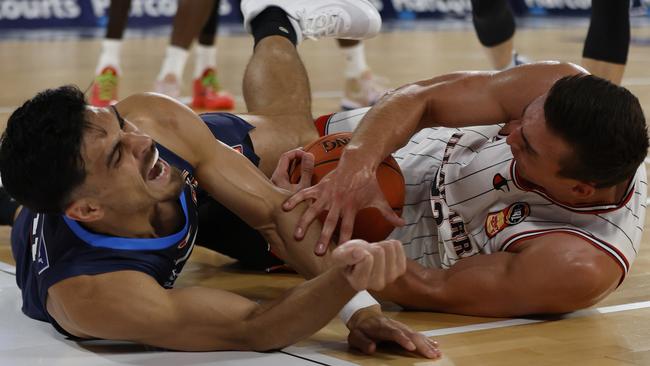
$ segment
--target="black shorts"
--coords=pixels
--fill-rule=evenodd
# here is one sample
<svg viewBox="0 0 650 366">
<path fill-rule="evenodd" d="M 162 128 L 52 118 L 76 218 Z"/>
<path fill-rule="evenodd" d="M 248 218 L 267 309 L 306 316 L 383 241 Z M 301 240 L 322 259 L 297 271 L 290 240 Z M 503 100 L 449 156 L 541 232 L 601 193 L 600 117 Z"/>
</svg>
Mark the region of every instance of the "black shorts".
<svg viewBox="0 0 650 366">
<path fill-rule="evenodd" d="M 216 251 L 238 260 L 240 264 L 249 269 L 260 270 L 269 270 L 283 266 L 283 262 L 270 252 L 270 248 L 267 242 L 261 234 L 249 226 L 240 218 L 211 197 L 204 195 L 199 200 L 199 228 L 196 243 L 202 246 Z M 255 153 L 249 133 L 255 127 L 238 117 L 228 113 L 208 113 L 200 115 L 202 119 L 220 141 L 230 146 L 247 157 L 254 164 L 258 166 L 259 158 Z"/>
</svg>

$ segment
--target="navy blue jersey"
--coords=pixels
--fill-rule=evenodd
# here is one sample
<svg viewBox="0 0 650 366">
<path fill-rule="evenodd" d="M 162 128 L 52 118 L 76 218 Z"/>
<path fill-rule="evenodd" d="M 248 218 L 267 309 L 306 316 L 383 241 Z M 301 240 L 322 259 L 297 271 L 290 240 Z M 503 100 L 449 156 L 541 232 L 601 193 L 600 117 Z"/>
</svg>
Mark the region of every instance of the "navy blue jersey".
<svg viewBox="0 0 650 366">
<path fill-rule="evenodd" d="M 16 281 L 22 292 L 23 312 L 31 318 L 49 322 L 60 332 L 69 336 L 46 311 L 45 304 L 49 287 L 64 279 L 81 275 L 91 275 L 124 270 L 134 270 L 148 274 L 165 288 L 171 288 L 193 250 L 198 228 L 198 208 L 212 199 L 197 188 L 197 183 L 193 176 L 193 166 L 158 143 L 160 157 L 180 170 L 185 181 L 179 200 L 185 218 L 183 228 L 169 236 L 149 239 L 106 236 L 88 231 L 77 222 L 62 215 L 52 215 L 35 213 L 26 208 L 21 211 L 12 228 L 12 250 L 16 264 Z M 248 133 L 254 127 L 234 115 L 222 113 L 202 114 L 203 120 L 217 139 L 239 151 L 257 165 L 259 159 L 254 153 Z"/>
</svg>

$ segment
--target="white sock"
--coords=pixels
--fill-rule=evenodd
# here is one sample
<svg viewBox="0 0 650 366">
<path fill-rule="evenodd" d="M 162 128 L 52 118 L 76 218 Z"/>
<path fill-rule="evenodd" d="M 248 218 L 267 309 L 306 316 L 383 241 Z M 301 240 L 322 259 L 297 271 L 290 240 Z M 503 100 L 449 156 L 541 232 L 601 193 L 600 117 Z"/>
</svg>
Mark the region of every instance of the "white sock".
<svg viewBox="0 0 650 366">
<path fill-rule="evenodd" d="M 195 66 L 193 75 L 193 79 L 199 78 L 205 70 L 207 68 L 212 68 L 216 70 L 217 62 L 217 46 L 208 46 L 197 44 L 196 49 L 196 53 Z"/>
<path fill-rule="evenodd" d="M 345 69 L 344 74 L 346 78 L 356 78 L 360 76 L 363 72 L 369 69 L 366 61 L 364 49 L 364 45 L 361 41 L 360 43 L 354 46 L 350 47 L 341 47 L 345 62 Z"/>
<path fill-rule="evenodd" d="M 183 73 L 188 56 L 189 53 L 188 50 L 178 47 L 169 45 L 166 50 L 166 54 L 159 74 L 158 75 L 157 80 L 160 81 L 164 79 L 166 75 L 171 74 L 175 76 L 179 82 L 182 80 Z"/>
<path fill-rule="evenodd" d="M 118 73 L 121 73 L 120 60 L 122 41 L 121 39 L 104 39 L 102 42 L 102 49 L 95 72 L 98 75 L 105 67 L 110 66 L 114 67 Z"/>
</svg>

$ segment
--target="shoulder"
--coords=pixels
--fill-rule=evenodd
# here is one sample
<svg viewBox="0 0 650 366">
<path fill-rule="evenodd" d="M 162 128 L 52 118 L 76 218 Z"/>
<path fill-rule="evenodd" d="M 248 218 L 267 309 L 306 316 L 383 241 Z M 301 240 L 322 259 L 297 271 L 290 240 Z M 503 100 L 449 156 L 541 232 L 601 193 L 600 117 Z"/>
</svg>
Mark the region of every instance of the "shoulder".
<svg viewBox="0 0 650 366">
<path fill-rule="evenodd" d="M 118 102 L 115 106 L 123 117 L 138 127 L 146 132 L 162 127 L 167 128 L 181 127 L 181 120 L 189 114 L 195 115 L 193 111 L 183 104 L 176 100 L 165 95 L 151 92 L 133 94 Z"/>
<path fill-rule="evenodd" d="M 568 62 L 550 61 L 541 61 L 539 62 L 524 64 L 501 72 L 504 73 L 522 73 L 526 74 L 530 77 L 537 76 L 549 78 L 560 78 L 566 76 L 578 74 L 590 74 L 587 70 L 576 64 Z"/>
<path fill-rule="evenodd" d="M 575 296 L 584 296 L 602 293 L 608 293 L 618 285 L 624 276 L 624 272 L 619 263 L 604 251 L 587 240 L 581 237 L 567 233 L 558 232 L 544 235 L 523 241 L 515 250 L 518 254 L 529 258 L 530 262 L 554 272 L 554 277 L 564 278 L 567 283 L 580 284 L 575 289 Z"/>
</svg>

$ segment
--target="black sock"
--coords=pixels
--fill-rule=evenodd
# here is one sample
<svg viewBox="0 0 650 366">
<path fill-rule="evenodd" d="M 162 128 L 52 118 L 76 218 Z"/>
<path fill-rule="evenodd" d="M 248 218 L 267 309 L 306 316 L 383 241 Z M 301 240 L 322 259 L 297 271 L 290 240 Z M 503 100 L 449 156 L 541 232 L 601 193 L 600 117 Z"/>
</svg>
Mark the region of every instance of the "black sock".
<svg viewBox="0 0 650 366">
<path fill-rule="evenodd" d="M 297 42 L 297 36 L 295 31 L 288 18 L 287 14 L 279 7 L 272 6 L 265 9 L 250 22 L 254 41 L 254 47 L 265 37 L 276 35 L 285 37 L 295 45 Z"/>
<path fill-rule="evenodd" d="M 12 198 L 9 195 L 3 187 L 0 187 L 0 225 L 7 225 L 12 226 L 15 214 L 17 209 L 20 205 Z"/>
</svg>

